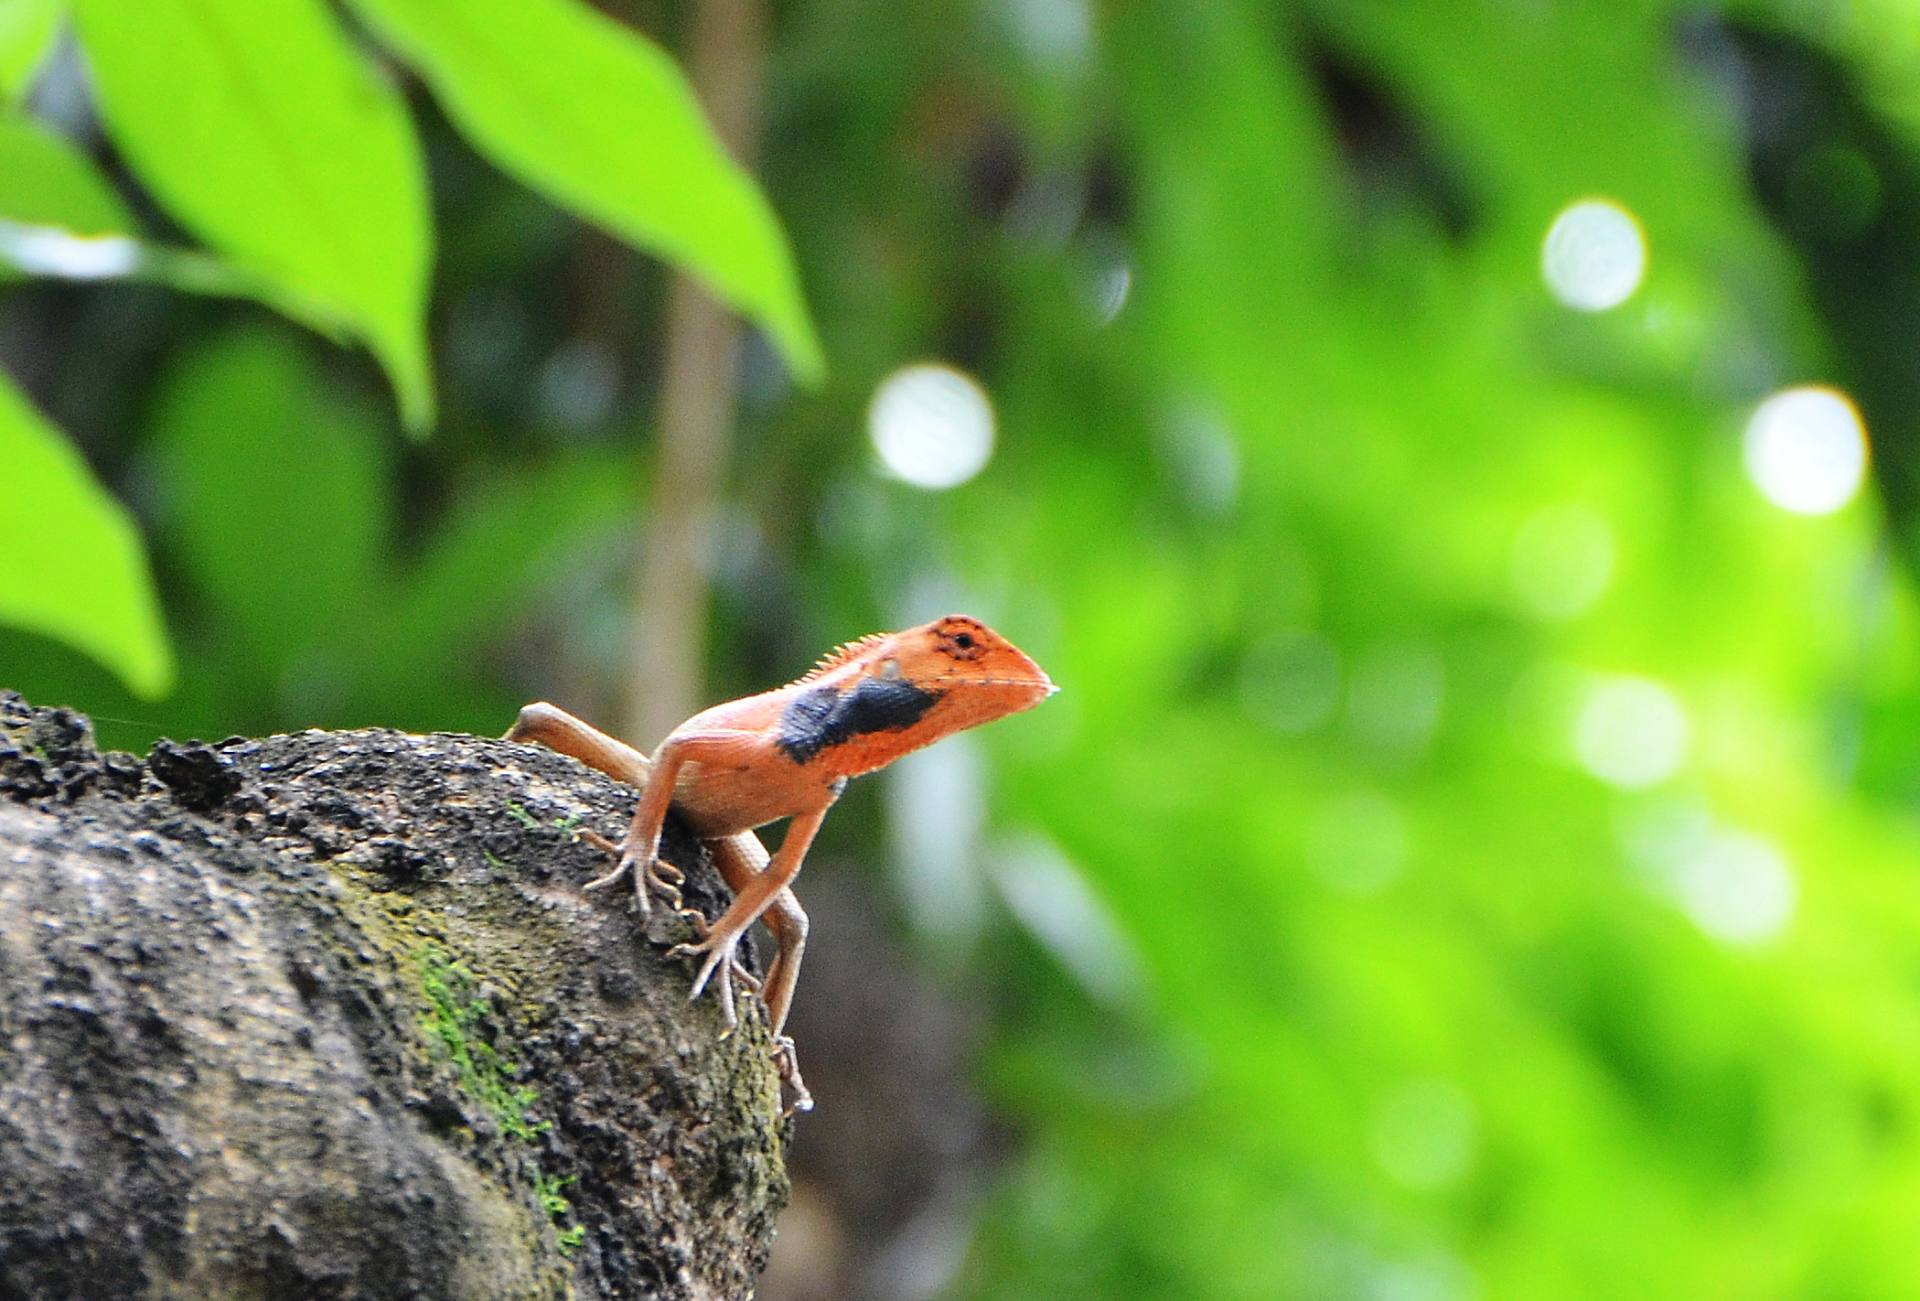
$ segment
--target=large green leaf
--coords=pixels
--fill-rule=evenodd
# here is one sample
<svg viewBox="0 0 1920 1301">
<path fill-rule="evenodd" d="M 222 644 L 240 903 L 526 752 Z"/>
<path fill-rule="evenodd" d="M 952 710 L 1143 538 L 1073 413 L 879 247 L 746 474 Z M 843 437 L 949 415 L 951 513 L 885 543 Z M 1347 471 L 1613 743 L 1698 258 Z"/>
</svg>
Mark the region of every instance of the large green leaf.
<svg viewBox="0 0 1920 1301">
<path fill-rule="evenodd" d="M 64 0 L 0 0 L 0 98 L 17 101 L 31 87 L 54 44 L 65 8 Z"/>
<path fill-rule="evenodd" d="M 137 223 L 108 182 L 72 142 L 26 118 L 0 114 L 0 221 L 39 227 L 51 227 L 79 236 L 126 235 L 136 231 Z"/>
<path fill-rule="evenodd" d="M 320 0 L 78 0 L 82 46 L 93 71 L 107 128 L 137 174 L 179 221 L 245 269 L 286 287 L 288 299 L 312 301 L 320 320 L 301 314 L 308 324 L 348 332 L 364 340 L 388 370 L 410 427 L 423 429 L 432 418 L 432 394 L 424 331 L 432 239 L 419 146 L 400 96 L 358 55 Z"/>
<path fill-rule="evenodd" d="M 8 489 L 0 518 L 0 619 L 68 642 L 111 668 L 137 693 L 151 698 L 166 694 L 173 681 L 173 662 L 138 532 L 125 510 L 103 489 L 67 440 L 5 379 L 0 376 L 0 473 Z"/>
<path fill-rule="evenodd" d="M 124 279 L 161 284 L 182 292 L 255 299 L 289 316 L 332 330 L 332 313 L 297 286 L 211 254 L 147 241 L 141 234 L 139 223 L 92 161 L 71 141 L 25 117 L 0 113 L 0 280 L 14 273 L 82 281 Z"/>
<path fill-rule="evenodd" d="M 353 5 L 423 74 L 457 125 L 499 166 L 552 199 L 702 278 L 718 294 L 767 329 L 797 376 L 812 383 L 825 367 L 783 233 L 770 207 L 745 171 L 730 158 L 705 119 L 688 84 L 667 55 L 648 41 L 574 0 L 353 0 Z"/>
<path fill-rule="evenodd" d="M 326 388 L 306 353 L 287 338 L 255 329 L 232 331 L 185 352 L 160 389 L 151 428 L 151 448 L 162 496 L 155 529 L 186 569 L 188 578 L 242 638 L 268 677 L 282 678 L 354 622 L 376 583 L 390 512 L 390 478 L 376 423 Z"/>
</svg>

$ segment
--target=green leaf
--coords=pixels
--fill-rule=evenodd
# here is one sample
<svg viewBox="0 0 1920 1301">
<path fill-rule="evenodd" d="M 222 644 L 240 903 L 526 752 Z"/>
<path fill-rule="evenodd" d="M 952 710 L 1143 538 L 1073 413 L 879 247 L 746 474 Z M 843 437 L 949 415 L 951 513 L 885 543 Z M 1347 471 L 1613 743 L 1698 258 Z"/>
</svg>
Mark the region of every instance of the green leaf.
<svg viewBox="0 0 1920 1301">
<path fill-rule="evenodd" d="M 59 639 L 100 660 L 141 696 L 156 698 L 170 691 L 174 676 L 172 658 L 138 531 L 127 512 L 102 488 L 71 444 L 4 377 L 0 377 L 0 466 L 5 466 L 6 499 L 0 510 L 0 600 L 0 619 Z"/>
<path fill-rule="evenodd" d="M 0 281 L 11 281 L 19 274 L 78 280 L 130 278 L 165 279 L 153 250 L 135 241 L 139 223 L 89 157 L 69 139 L 19 114 L 0 113 Z"/>
<path fill-rule="evenodd" d="M 12 115 L 0 115 L 0 218 L 25 225 L 54 227 L 81 236 L 133 233 L 137 227 L 134 217 L 90 160 L 73 142 L 29 119 Z"/>
<path fill-rule="evenodd" d="M 496 164 L 551 199 L 701 278 L 720 296 L 769 331 L 796 376 L 811 384 L 823 375 L 824 363 L 784 235 L 771 208 L 748 174 L 731 159 L 706 121 L 690 87 L 668 56 L 651 42 L 574 0 L 352 0 L 353 6 L 426 78 L 455 124 Z"/>
<path fill-rule="evenodd" d="M 73 142 L 25 117 L 0 113 L 0 279 L 10 278 L 9 272 L 81 281 L 123 279 L 156 283 L 185 293 L 250 298 L 329 333 L 338 332 L 330 312 L 315 299 L 280 280 L 203 252 L 149 242 L 140 237 L 139 223 L 104 176 Z"/>
<path fill-rule="evenodd" d="M 27 93 L 54 46 L 65 7 L 64 0 L 0 0 L 0 98 L 15 102 Z"/>
<path fill-rule="evenodd" d="M 392 635 L 382 638 L 384 652 L 402 672 L 414 672 L 419 663 L 449 662 L 513 618 L 537 590 L 578 566 L 582 551 L 603 547 L 629 516 L 633 467 L 623 456 L 597 451 L 580 451 L 486 478 L 483 489 L 464 492 L 434 536 L 425 543 L 419 563 L 386 606 Z"/>
<path fill-rule="evenodd" d="M 386 542 L 391 484 L 376 424 L 326 389 L 306 352 L 280 335 L 250 329 L 234 331 L 184 353 L 161 387 L 150 433 L 162 503 L 155 525 L 195 585 L 243 636 L 256 659 L 276 678 L 327 643 L 370 597 Z"/>
<path fill-rule="evenodd" d="M 137 174 L 179 222 L 247 270 L 285 287 L 283 303 L 309 300 L 322 319 L 295 312 L 307 324 L 344 330 L 365 341 L 389 373 L 409 427 L 423 430 L 432 420 L 433 401 L 424 330 L 432 238 L 419 145 L 400 96 L 354 50 L 324 4 L 309 0 L 78 0 L 81 44 L 92 69 L 107 129 Z"/>
<path fill-rule="evenodd" d="M 619 548 L 630 519 L 635 468 L 629 456 L 583 449 L 481 476 L 457 494 L 440 526 L 423 542 L 418 561 L 409 572 L 395 578 L 374 606 L 363 648 L 366 698 L 393 702 L 390 722 L 403 727 L 501 726 L 474 706 L 496 707 L 489 653 L 515 630 L 542 618 L 540 600 L 556 588 L 579 587 L 580 576 Z M 488 675 L 488 690 L 474 693 L 468 685 L 479 675 Z"/>
</svg>

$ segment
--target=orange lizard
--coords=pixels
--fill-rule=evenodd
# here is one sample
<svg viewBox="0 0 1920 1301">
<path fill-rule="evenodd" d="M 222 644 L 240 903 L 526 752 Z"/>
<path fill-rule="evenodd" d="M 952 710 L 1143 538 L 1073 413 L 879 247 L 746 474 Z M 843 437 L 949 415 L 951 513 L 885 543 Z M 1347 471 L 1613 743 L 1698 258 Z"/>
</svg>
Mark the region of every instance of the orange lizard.
<svg viewBox="0 0 1920 1301">
<path fill-rule="evenodd" d="M 590 837 L 620 857 L 613 871 L 585 885 L 588 890 L 609 887 L 631 873 L 639 912 L 648 914 L 650 890 L 678 899 L 679 869 L 658 860 L 659 838 L 670 805 L 707 845 L 735 900 L 699 941 L 672 950 L 705 956 L 690 993 L 696 999 L 717 970 L 726 1025 L 736 1025 L 731 984 L 738 944 L 756 920 L 765 920 L 777 949 L 759 989 L 767 1005 L 783 1075 L 795 1089 L 798 1110 L 811 1107 L 784 1030 L 809 925 L 789 887 L 826 813 L 851 779 L 959 731 L 1029 708 L 1058 689 L 1030 658 L 978 620 L 953 614 L 901 632 L 873 635 L 838 647 L 802 678 L 777 689 L 711 707 L 676 727 L 649 758 L 549 703 L 526 705 L 505 739 L 544 743 L 642 791 L 623 842 Z M 793 819 L 777 853 L 769 856 L 753 829 L 782 818 Z"/>
</svg>

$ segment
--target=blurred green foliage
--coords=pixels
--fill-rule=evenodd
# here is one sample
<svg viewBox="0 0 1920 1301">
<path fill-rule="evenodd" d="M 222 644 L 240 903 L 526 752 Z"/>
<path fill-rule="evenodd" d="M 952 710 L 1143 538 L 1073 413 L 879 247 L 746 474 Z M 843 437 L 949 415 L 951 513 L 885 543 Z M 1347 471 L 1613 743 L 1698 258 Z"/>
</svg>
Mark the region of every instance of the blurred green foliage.
<svg viewBox="0 0 1920 1301">
<path fill-rule="evenodd" d="M 52 48 L 64 10 L 64 0 L 10 0 L 0 7 L 0 93 L 11 99 L 23 94 Z"/>
<path fill-rule="evenodd" d="M 142 694 L 158 695 L 172 679 L 173 669 L 143 561 L 138 531 L 122 506 L 102 491 L 79 456 L 11 386 L 0 382 L 0 463 L 14 499 L 0 510 L 0 553 L 8 573 L 0 586 L 0 620 L 43 629 L 96 656 Z"/>
<path fill-rule="evenodd" d="M 978 932 L 924 935 L 945 979 L 988 1011 L 989 1096 L 1017 1121 L 1023 1141 L 946 1286 L 958 1296 L 1906 1298 L 1920 1293 L 1920 797 L 1911 485 L 1920 480 L 1908 313 L 1920 282 L 1920 35 L 1903 7 L 1214 3 L 886 5 L 842 0 L 781 9 L 768 55 L 766 192 L 790 232 L 833 370 L 818 392 L 798 394 L 767 351 L 750 349 L 735 477 L 716 539 L 714 697 L 766 685 L 835 640 L 968 607 L 1029 649 L 1067 688 L 979 739 L 992 764 L 987 841 L 971 862 L 1002 902 Z M 701 247 L 760 268 L 755 311 L 795 371 L 811 370 L 798 297 L 744 207 L 687 244 L 649 224 L 675 210 L 611 119 L 665 95 L 649 53 L 594 73 L 547 68 L 577 98 L 532 106 L 519 58 L 472 67 L 423 0 L 365 0 L 354 8 L 418 70 L 449 119 L 401 78 L 424 142 L 439 249 L 430 321 L 440 426 L 410 445 L 364 364 L 283 328 L 255 307 L 173 296 L 149 285 L 11 289 L 7 355 L 146 524 L 179 651 L 180 685 L 157 706 L 50 640 L 0 631 L 0 677 L 44 701 L 172 732 L 222 734 L 320 723 L 499 730 L 522 699 L 549 694 L 595 713 L 624 664 L 627 538 L 645 463 L 659 356 L 659 273 L 487 169 L 472 152 L 638 244 L 701 267 Z M 354 248 L 311 276 L 256 256 L 115 121 L 115 80 L 103 62 L 100 91 L 123 183 L 128 169 L 196 237 L 328 300 L 348 334 L 371 341 L 418 409 L 418 222 L 392 213 L 353 227 Z M 1784 512 L 1757 491 L 1742 463 L 1742 425 L 1769 392 L 1795 382 L 1836 382 L 1856 398 L 1874 437 L 1876 493 L 1825 517 Z M 979 478 L 940 495 L 874 473 L 862 413 L 877 381 L 908 360 L 938 357 L 980 379 L 998 413 L 1000 446 Z M 1570 202 L 1604 194 L 1636 214 L 1651 254 L 1645 282 L 1625 305 L 1597 315 L 1557 304 L 1540 283 L 1547 226 Z M 344 203 L 408 186 L 405 163 L 325 180 L 350 154 L 302 160 Z M 531 25 L 522 47 L 600 68 L 601 26 Z M 874 803 L 856 791 L 826 839 L 879 858 Z M 677 9 L 611 9 L 670 35 Z M 394 131 L 388 90 L 361 107 Z M 140 725 L 103 721 L 108 737 L 145 741 Z"/>
<path fill-rule="evenodd" d="M 141 277 L 192 292 L 250 296 L 331 337 L 364 341 L 391 378 L 407 427 L 424 433 L 435 413 L 425 322 L 434 233 L 415 122 L 387 70 L 369 59 L 324 0 L 292 0 L 263 7 L 239 0 L 74 0 L 71 14 L 99 121 L 125 164 L 176 221 L 212 248 L 213 255 L 141 245 L 133 217 L 80 152 L 23 117 L 0 116 L 0 263 L 18 271 L 81 280 Z M 363 9 L 440 91 L 479 149 L 538 188 L 708 280 L 725 299 L 765 324 L 804 380 L 817 381 L 823 364 L 782 234 L 761 195 L 723 150 L 673 63 L 647 40 L 573 0 L 481 7 L 449 0 L 366 0 Z M 143 695 L 166 689 L 168 652 L 140 575 L 82 563 L 86 553 L 119 555 L 106 534 L 72 551 L 70 566 L 93 595 L 60 619 L 21 599 L 0 613 L 99 654 Z M 0 99 L 20 99 L 48 54 L 67 9 L 11 0 L 0 11 Z M 43 455 L 11 467 L 23 492 L 66 492 L 64 484 L 35 470 L 54 461 Z M 102 531 L 99 511 L 72 517 L 75 531 Z"/>
<path fill-rule="evenodd" d="M 75 18 L 102 120 L 125 160 L 177 221 L 242 266 L 287 289 L 291 308 L 320 328 L 334 327 L 364 340 L 389 372 L 410 424 L 426 425 L 432 406 L 423 317 L 431 244 L 422 160 L 406 108 L 397 91 L 361 57 L 322 0 L 292 0 L 263 7 L 246 0 L 75 0 Z"/>
</svg>

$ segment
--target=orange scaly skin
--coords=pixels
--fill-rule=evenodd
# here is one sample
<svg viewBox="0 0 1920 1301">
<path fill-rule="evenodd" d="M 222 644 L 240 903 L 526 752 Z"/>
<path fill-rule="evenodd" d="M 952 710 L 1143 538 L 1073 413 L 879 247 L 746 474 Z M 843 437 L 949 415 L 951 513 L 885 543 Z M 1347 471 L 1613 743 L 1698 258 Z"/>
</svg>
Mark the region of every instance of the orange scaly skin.
<svg viewBox="0 0 1920 1301">
<path fill-rule="evenodd" d="M 614 871 L 586 886 L 601 889 L 632 873 L 638 909 L 648 913 L 650 888 L 674 896 L 678 870 L 658 860 L 660 833 L 670 805 L 707 844 L 736 898 L 700 941 L 675 950 L 706 955 L 691 990 L 696 999 L 716 971 L 721 971 L 720 995 L 729 1028 L 735 1024 L 730 978 L 739 941 L 756 920 L 764 920 L 777 940 L 777 952 L 761 985 L 784 1070 L 804 1110 L 809 1104 L 787 1040 L 781 1037 L 804 947 L 807 919 L 788 888 L 826 813 L 850 780 L 956 732 L 1029 708 L 1057 690 L 1044 672 L 1026 655 L 977 620 L 955 614 L 902 632 L 874 635 L 838 648 L 804 677 L 777 689 L 715 706 L 684 722 L 664 740 L 651 760 L 548 703 L 528 705 L 507 739 L 539 741 L 642 789 Z M 778 851 L 770 857 L 752 830 L 783 817 L 793 819 Z"/>
</svg>

